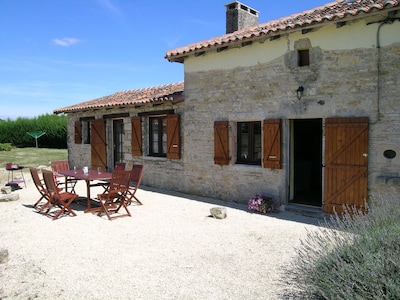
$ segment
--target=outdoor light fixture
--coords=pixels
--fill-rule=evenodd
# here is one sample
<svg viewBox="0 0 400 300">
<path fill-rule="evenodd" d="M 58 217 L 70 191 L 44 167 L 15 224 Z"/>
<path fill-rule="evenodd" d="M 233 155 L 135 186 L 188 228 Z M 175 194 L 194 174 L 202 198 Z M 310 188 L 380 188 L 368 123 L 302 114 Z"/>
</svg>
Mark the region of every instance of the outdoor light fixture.
<svg viewBox="0 0 400 300">
<path fill-rule="evenodd" d="M 304 88 L 303 86 L 299 86 L 297 90 L 296 91 L 297 98 L 300 100 L 302 97 L 302 93 L 303 95 Z"/>
</svg>

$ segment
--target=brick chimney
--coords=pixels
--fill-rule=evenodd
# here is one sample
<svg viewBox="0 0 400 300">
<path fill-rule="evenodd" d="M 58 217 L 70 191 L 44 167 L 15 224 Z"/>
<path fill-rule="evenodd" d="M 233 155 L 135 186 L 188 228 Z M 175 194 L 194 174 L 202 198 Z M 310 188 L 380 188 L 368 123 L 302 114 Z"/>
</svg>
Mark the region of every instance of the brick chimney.
<svg viewBox="0 0 400 300">
<path fill-rule="evenodd" d="M 233 2 L 224 6 L 227 8 L 226 13 L 226 34 L 231 33 L 235 31 L 244 29 L 248 27 L 258 25 L 258 16 L 259 12 L 237 1 Z"/>
</svg>

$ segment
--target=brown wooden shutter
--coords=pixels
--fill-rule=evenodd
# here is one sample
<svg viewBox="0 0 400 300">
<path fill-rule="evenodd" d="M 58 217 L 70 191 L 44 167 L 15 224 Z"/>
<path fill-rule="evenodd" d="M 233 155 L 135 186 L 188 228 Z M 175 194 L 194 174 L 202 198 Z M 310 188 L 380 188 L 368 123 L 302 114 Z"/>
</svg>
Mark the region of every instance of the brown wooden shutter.
<svg viewBox="0 0 400 300">
<path fill-rule="evenodd" d="M 167 117 L 167 150 L 166 157 L 169 159 L 179 159 L 181 158 L 180 154 L 181 152 L 180 137 L 180 122 L 179 115 L 177 114 L 168 114 Z"/>
<path fill-rule="evenodd" d="M 359 118 L 329 118 L 325 120 L 325 170 L 324 195 L 324 212 L 329 213 L 337 212 L 342 213 L 343 204 L 359 208 L 365 208 L 367 197 L 368 173 L 367 175 L 368 155 L 368 118 L 363 117 Z"/>
<path fill-rule="evenodd" d="M 263 167 L 265 168 L 282 169 L 281 156 L 281 120 L 264 120 L 263 125 Z"/>
<path fill-rule="evenodd" d="M 228 165 L 229 163 L 229 137 L 228 130 L 229 126 L 228 121 L 215 121 L 214 124 L 214 162 L 215 164 L 224 165 Z"/>
<path fill-rule="evenodd" d="M 142 132 L 141 121 L 141 117 L 132 117 L 131 121 L 132 127 L 132 136 L 131 140 L 132 156 L 142 156 Z"/>
<path fill-rule="evenodd" d="M 74 136 L 75 144 L 82 144 L 82 122 L 80 121 L 75 121 L 74 128 L 75 126 Z"/>
<path fill-rule="evenodd" d="M 91 123 L 91 167 L 94 168 L 100 167 L 103 169 L 107 169 L 106 150 L 106 139 L 105 124 L 105 120 L 100 119 L 96 120 L 92 120 Z"/>
</svg>

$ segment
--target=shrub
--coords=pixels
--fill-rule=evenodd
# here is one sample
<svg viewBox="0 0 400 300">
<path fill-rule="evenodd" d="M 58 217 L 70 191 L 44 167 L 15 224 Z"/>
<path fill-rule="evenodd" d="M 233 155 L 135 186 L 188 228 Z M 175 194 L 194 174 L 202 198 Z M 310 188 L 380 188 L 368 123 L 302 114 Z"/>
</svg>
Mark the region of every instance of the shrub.
<svg viewBox="0 0 400 300">
<path fill-rule="evenodd" d="M 12 147 L 13 146 L 9 143 L 0 143 L 0 151 L 11 151 Z"/>
<path fill-rule="evenodd" d="M 342 216 L 335 215 L 316 231 L 309 231 L 301 246 L 297 250 L 297 255 L 294 266 L 288 269 L 288 290 L 291 290 L 291 297 L 309 299 L 400 299 L 400 205 L 398 199 L 391 197 L 387 199 L 375 199 L 373 206 L 368 206 L 368 214 L 354 210 L 348 211 Z"/>
</svg>

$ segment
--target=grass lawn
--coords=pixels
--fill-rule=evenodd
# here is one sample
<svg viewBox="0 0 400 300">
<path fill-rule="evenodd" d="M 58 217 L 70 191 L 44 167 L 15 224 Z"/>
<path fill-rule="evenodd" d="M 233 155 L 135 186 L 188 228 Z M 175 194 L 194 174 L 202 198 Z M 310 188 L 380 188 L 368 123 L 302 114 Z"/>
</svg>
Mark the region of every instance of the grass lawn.
<svg viewBox="0 0 400 300">
<path fill-rule="evenodd" d="M 23 166 L 28 167 L 32 166 L 35 167 L 50 167 L 50 162 L 54 160 L 61 160 L 68 159 L 68 153 L 67 149 L 58 149 L 36 148 L 14 148 L 10 151 L 0 151 L 0 179 L 7 179 L 8 173 L 5 168 L 6 163 L 14 163 Z M 29 168 L 25 168 L 23 173 L 29 172 Z"/>
<path fill-rule="evenodd" d="M 5 168 L 5 164 L 9 162 L 28 167 L 31 166 L 37 167 L 40 166 L 50 166 L 50 161 L 68 159 L 68 154 L 67 149 L 58 149 L 36 148 L 14 148 L 10 151 L 0 151 L 0 167 Z"/>
</svg>

